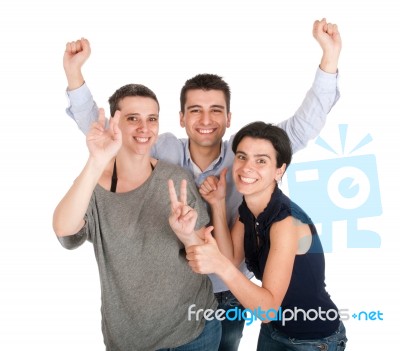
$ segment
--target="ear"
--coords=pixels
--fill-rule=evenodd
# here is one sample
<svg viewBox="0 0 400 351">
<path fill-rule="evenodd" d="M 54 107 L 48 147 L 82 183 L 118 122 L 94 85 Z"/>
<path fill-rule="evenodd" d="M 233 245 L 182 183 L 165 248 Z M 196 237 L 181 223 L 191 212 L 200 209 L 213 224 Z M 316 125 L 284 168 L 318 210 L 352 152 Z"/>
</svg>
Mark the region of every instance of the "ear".
<svg viewBox="0 0 400 351">
<path fill-rule="evenodd" d="M 284 163 L 281 167 L 277 169 L 275 179 L 277 182 L 281 180 L 286 170 L 286 163 Z"/>
<path fill-rule="evenodd" d="M 226 124 L 227 128 L 229 128 L 231 123 L 231 113 L 230 111 L 227 115 L 227 120 Z"/>
<path fill-rule="evenodd" d="M 180 122 L 180 126 L 183 128 L 185 128 L 184 114 L 183 112 L 179 112 Z"/>
</svg>

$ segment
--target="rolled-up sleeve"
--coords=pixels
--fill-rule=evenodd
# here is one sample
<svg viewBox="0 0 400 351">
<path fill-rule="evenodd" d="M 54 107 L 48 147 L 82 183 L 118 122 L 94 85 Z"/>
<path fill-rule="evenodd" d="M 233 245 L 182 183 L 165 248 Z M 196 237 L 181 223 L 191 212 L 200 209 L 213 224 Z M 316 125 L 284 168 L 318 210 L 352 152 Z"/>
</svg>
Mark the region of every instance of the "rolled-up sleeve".
<svg viewBox="0 0 400 351">
<path fill-rule="evenodd" d="M 298 151 L 306 146 L 308 142 L 319 135 L 326 122 L 327 115 L 340 97 L 338 82 L 338 73 L 333 74 L 324 72 L 318 67 L 313 84 L 304 99 L 302 104 L 293 116 L 277 125 L 282 128 L 287 132 L 292 144 L 293 152 Z"/>
<path fill-rule="evenodd" d="M 66 93 L 69 105 L 66 109 L 66 113 L 76 122 L 80 130 L 86 135 L 89 130 L 92 123 L 98 119 L 98 108 L 89 89 L 85 83 L 77 89 L 70 91 L 67 90 Z"/>
</svg>

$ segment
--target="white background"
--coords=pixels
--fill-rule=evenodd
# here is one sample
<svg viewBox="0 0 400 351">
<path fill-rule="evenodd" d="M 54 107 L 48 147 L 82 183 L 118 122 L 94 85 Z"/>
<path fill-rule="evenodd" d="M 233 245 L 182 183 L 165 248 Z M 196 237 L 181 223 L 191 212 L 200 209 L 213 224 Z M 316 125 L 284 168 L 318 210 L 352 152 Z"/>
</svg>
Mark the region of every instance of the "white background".
<svg viewBox="0 0 400 351">
<path fill-rule="evenodd" d="M 336 223 L 333 253 L 326 255 L 328 289 L 338 306 L 353 311 L 382 311 L 384 321 L 358 321 L 351 319 L 346 324 L 349 339 L 348 350 L 373 350 L 385 348 L 382 343 L 396 340 L 398 320 L 398 294 L 393 285 L 399 278 L 399 233 L 397 204 L 398 178 L 394 168 L 398 162 L 399 62 L 398 16 L 393 1 L 311 1 L 168 0 L 126 1 L 17 1 L 0 4 L 0 100 L 1 122 L 0 153 L 1 166 L 0 225 L 0 350 L 104 350 L 100 326 L 100 293 L 97 269 L 91 245 L 87 244 L 75 251 L 62 250 L 52 231 L 51 222 L 53 209 L 83 166 L 87 156 L 84 137 L 64 112 L 67 103 L 64 93 L 66 86 L 62 63 L 65 42 L 85 36 L 92 42 L 92 55 L 83 71 L 98 104 L 107 108 L 107 99 L 119 86 L 132 82 L 145 84 L 157 93 L 161 106 L 161 132 L 170 131 L 184 137 L 184 131 L 178 127 L 179 91 L 185 80 L 198 73 L 210 72 L 222 75 L 231 86 L 233 121 L 229 134 L 248 122 L 261 119 L 275 123 L 292 115 L 300 104 L 313 79 L 322 52 L 311 33 L 313 21 L 324 17 L 339 25 L 343 41 L 340 69 L 341 98 L 330 114 L 321 136 L 333 143 L 338 140 L 337 127 L 339 123 L 349 124 L 349 142 L 354 145 L 369 132 L 374 140 L 358 153 L 374 154 L 377 159 L 383 215 L 363 222 L 364 228 L 378 231 L 383 241 L 380 249 L 347 249 L 343 223 Z M 259 324 L 246 328 L 240 350 L 255 349 Z M 310 142 L 309 147 L 296 155 L 294 161 L 320 159 L 320 150 Z"/>
</svg>

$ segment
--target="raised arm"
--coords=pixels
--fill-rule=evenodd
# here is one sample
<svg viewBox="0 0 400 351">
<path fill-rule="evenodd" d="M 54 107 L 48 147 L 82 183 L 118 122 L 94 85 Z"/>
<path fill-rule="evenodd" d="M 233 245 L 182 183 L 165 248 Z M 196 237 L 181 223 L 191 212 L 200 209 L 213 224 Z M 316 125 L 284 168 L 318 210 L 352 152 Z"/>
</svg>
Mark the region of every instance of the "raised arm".
<svg viewBox="0 0 400 351">
<path fill-rule="evenodd" d="M 94 189 L 104 170 L 110 161 L 117 153 L 121 145 L 121 133 L 118 127 L 119 117 L 119 110 L 111 120 L 109 129 L 105 129 L 104 125 L 105 121 L 104 110 L 100 108 L 99 113 L 99 121 L 93 125 L 87 136 L 87 144 L 90 154 L 89 158 L 83 170 L 56 208 L 53 215 L 53 229 L 58 237 L 62 237 L 77 234 L 84 224 L 84 217 L 87 209 Z"/>
<path fill-rule="evenodd" d="M 311 88 L 307 93 L 305 98 L 302 104 L 296 112 L 294 116 L 278 124 L 282 128 L 286 131 L 291 141 L 294 152 L 304 148 L 310 140 L 317 137 L 325 124 L 327 115 L 340 97 L 340 95 L 337 84 L 337 70 L 338 62 L 342 45 L 340 34 L 336 24 L 329 23 L 324 19 L 315 21 L 313 27 L 313 36 L 319 44 L 323 52 L 320 64 L 316 74 L 314 82 Z"/>
<path fill-rule="evenodd" d="M 87 39 L 83 38 L 76 41 L 68 42 L 64 53 L 63 62 L 64 69 L 68 83 L 67 94 L 70 103 L 68 108 L 66 110 L 67 114 L 76 122 L 81 131 L 87 135 L 92 123 L 96 121 L 98 117 L 98 108 L 85 82 L 82 72 L 82 68 L 84 64 L 89 57 L 91 53 L 90 43 Z"/>
</svg>

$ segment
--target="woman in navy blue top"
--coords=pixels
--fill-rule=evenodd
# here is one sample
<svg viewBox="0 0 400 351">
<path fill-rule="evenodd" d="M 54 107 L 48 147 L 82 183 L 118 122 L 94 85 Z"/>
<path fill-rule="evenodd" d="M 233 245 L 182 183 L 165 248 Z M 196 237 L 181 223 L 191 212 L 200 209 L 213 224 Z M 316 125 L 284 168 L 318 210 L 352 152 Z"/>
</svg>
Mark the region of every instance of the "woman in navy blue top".
<svg viewBox="0 0 400 351">
<path fill-rule="evenodd" d="M 252 312 L 252 317 L 262 320 L 257 351 L 300 350 L 344 350 L 347 340 L 338 309 L 331 299 L 325 288 L 325 264 L 323 250 L 315 226 L 305 212 L 288 198 L 278 187 L 278 183 L 291 162 L 292 152 L 289 138 L 281 128 L 262 122 L 254 122 L 241 129 L 236 135 L 232 145 L 235 156 L 232 174 L 237 190 L 243 194 L 243 201 L 239 209 L 239 217 L 230 234 L 226 223 L 225 202 L 225 172 L 221 173 L 221 178 L 209 177 L 202 185 L 199 191 L 211 206 L 214 229 L 214 235 L 219 237 L 229 248 L 227 257 L 221 254 L 214 238 L 208 233 L 205 245 L 194 246 L 187 249 L 187 257 L 190 265 L 195 272 L 206 274 L 214 273 L 220 276 L 243 306 Z M 263 283 L 259 286 L 250 281 L 236 268 L 244 259 L 256 278 Z"/>
</svg>

